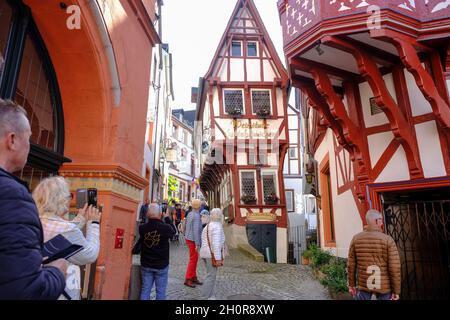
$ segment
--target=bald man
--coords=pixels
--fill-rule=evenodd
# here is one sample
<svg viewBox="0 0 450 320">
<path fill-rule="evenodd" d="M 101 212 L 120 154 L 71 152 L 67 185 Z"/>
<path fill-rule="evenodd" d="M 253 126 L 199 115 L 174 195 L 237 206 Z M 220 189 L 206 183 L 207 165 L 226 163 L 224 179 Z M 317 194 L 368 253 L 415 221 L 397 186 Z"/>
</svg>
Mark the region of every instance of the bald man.
<svg viewBox="0 0 450 320">
<path fill-rule="evenodd" d="M 42 266 L 43 257 L 41 252 L 43 243 L 43 232 L 37 209 L 27 184 L 12 174 L 22 170 L 26 164 L 30 148 L 31 129 L 26 112 L 23 108 L 8 101 L 0 100 L 0 267 L 0 299 L 31 300 L 56 300 L 63 292 L 66 284 L 65 275 L 67 268 L 67 263 L 64 259 Z"/>
<path fill-rule="evenodd" d="M 400 260 L 396 244 L 392 238 L 383 232 L 383 216 L 379 211 L 373 210 L 369 210 L 366 215 L 366 219 L 367 225 L 364 231 L 354 236 L 350 245 L 348 260 L 348 273 L 349 291 L 356 300 L 371 300 L 374 295 L 377 300 L 398 300 L 400 295 L 401 285 L 401 267 Z M 358 287 L 356 287 L 356 277 L 358 280 Z"/>
</svg>

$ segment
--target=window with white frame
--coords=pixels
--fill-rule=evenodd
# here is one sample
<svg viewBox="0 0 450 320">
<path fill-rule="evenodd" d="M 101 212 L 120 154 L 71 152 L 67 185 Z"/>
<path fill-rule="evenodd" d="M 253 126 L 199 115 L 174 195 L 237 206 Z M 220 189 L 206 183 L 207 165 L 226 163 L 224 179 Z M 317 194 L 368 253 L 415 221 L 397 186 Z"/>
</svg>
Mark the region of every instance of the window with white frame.
<svg viewBox="0 0 450 320">
<path fill-rule="evenodd" d="M 271 114 L 271 97 L 270 90 L 258 90 L 253 89 L 251 92 L 252 106 L 252 110 L 254 114 L 263 115 L 267 116 Z"/>
<path fill-rule="evenodd" d="M 250 202 L 251 201 L 256 200 L 256 182 L 255 177 L 256 179 L 255 171 L 241 171 L 241 195 L 243 199 L 245 199 Z"/>
<path fill-rule="evenodd" d="M 264 200 L 267 204 L 267 202 L 273 202 L 270 200 L 277 201 L 275 198 L 278 198 L 277 183 L 277 176 L 276 172 L 272 171 L 261 172 L 262 178 L 263 190 Z"/>
<path fill-rule="evenodd" d="M 288 212 L 295 212 L 294 190 L 287 190 L 285 191 L 286 197 L 286 207 Z"/>
<path fill-rule="evenodd" d="M 250 41 L 252 42 L 247 42 L 247 56 L 250 57 L 257 57 L 258 55 L 258 46 L 256 41 Z"/>
<path fill-rule="evenodd" d="M 290 147 L 289 150 L 289 158 L 293 160 L 299 159 L 298 158 L 298 151 L 297 147 L 293 146 L 295 147 Z"/>
<path fill-rule="evenodd" d="M 244 112 L 244 104 L 243 91 L 240 89 L 226 89 L 228 90 L 224 90 L 224 99 L 225 111 L 227 114 L 234 115 L 243 114 Z"/>
<path fill-rule="evenodd" d="M 242 42 L 240 41 L 232 41 L 231 50 L 231 56 L 234 57 L 242 57 Z"/>
</svg>

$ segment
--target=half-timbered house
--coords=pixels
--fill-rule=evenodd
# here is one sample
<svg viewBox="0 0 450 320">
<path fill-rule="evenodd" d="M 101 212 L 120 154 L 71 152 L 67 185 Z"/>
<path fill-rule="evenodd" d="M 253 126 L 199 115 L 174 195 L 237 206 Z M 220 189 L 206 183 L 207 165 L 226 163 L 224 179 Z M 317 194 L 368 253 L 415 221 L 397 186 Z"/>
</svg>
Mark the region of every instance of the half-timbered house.
<svg viewBox="0 0 450 320">
<path fill-rule="evenodd" d="M 283 28 L 284 46 L 290 77 L 294 86 L 300 89 L 305 98 L 307 138 L 305 162 L 311 183 L 310 191 L 316 195 L 320 209 L 320 240 L 322 247 L 332 250 L 337 256 L 346 257 L 352 236 L 363 230 L 366 209 L 377 208 L 385 214 L 385 232 L 394 237 L 401 255 L 404 298 L 448 298 L 450 271 L 448 265 L 450 254 L 450 156 L 449 152 L 450 132 L 450 107 L 448 86 L 450 81 L 450 45 L 448 41 L 450 29 L 450 2 L 439 0 L 392 0 L 388 1 L 376 0 L 304 0 L 280 0 L 278 4 Z"/>
<path fill-rule="evenodd" d="M 200 80 L 196 119 L 195 140 L 201 165 L 202 174 L 200 180 L 201 188 L 207 196 L 210 207 L 219 207 L 223 209 L 228 223 L 226 228 L 227 238 L 231 247 L 247 241 L 272 261 L 287 262 L 287 218 L 282 166 L 289 145 L 287 127 L 287 103 L 288 79 L 287 74 L 252 0 L 239 0 L 234 10 L 206 75 Z"/>
</svg>

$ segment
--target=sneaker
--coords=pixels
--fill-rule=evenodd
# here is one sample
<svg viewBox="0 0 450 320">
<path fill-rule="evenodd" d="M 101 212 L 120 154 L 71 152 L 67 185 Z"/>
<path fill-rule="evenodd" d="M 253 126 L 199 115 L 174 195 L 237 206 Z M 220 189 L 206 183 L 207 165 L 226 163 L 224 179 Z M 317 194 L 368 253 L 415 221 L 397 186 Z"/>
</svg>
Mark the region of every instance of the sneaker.
<svg viewBox="0 0 450 320">
<path fill-rule="evenodd" d="M 196 287 L 192 280 L 189 279 L 185 281 L 184 285 L 188 286 L 189 287 L 194 288 Z"/>
</svg>

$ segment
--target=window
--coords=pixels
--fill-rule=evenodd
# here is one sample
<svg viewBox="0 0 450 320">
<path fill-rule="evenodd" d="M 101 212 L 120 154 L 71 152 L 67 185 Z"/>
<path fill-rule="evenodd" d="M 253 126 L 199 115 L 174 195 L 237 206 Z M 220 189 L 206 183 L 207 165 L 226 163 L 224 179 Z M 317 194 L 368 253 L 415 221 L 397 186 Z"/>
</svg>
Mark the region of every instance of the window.
<svg viewBox="0 0 450 320">
<path fill-rule="evenodd" d="M 172 137 L 176 139 L 178 138 L 177 135 L 177 126 L 173 126 L 172 129 Z"/>
<path fill-rule="evenodd" d="M 35 44 L 28 35 L 26 39 L 21 68 L 17 85 L 15 101 L 26 109 L 29 119 L 32 131 L 31 142 L 32 142 L 52 151 L 56 151 L 56 140 L 54 107 L 49 88 L 49 80 L 44 74 L 44 66 L 43 62 L 40 58 Z"/>
<path fill-rule="evenodd" d="M 64 116 L 58 83 L 52 63 L 42 39 L 31 15 L 31 10 L 24 5 L 22 1 L 10 1 L 0 0 L 0 98 L 12 100 L 24 107 L 27 111 L 32 131 L 29 161 L 24 169 L 16 175 L 31 183 L 31 190 L 43 178 L 57 173 L 62 163 L 70 160 L 63 157 L 64 145 Z"/>
<path fill-rule="evenodd" d="M 264 196 L 264 200 L 265 202 L 269 202 L 269 198 L 271 198 L 278 195 L 277 190 L 277 184 L 276 173 L 274 172 L 263 172 L 262 175 L 263 190 Z"/>
<path fill-rule="evenodd" d="M 256 190 L 255 176 L 255 172 L 253 171 L 242 171 L 241 174 L 241 196 L 244 197 L 252 198 L 256 199 L 256 194 L 255 190 Z"/>
<path fill-rule="evenodd" d="M 242 55 L 242 42 L 238 41 L 234 41 L 232 42 L 231 51 L 231 56 L 236 57 L 241 57 Z"/>
<path fill-rule="evenodd" d="M 225 111 L 227 114 L 234 115 L 239 115 L 244 113 L 243 96 L 243 92 L 244 91 L 236 89 L 238 90 L 224 90 L 224 95 Z"/>
<path fill-rule="evenodd" d="M 247 56 L 250 57 L 256 57 L 258 56 L 257 43 L 258 42 L 247 42 Z"/>
<path fill-rule="evenodd" d="M 180 135 L 179 140 L 180 142 L 184 142 L 185 138 L 185 130 L 181 128 L 180 129 Z"/>
<path fill-rule="evenodd" d="M 287 211 L 290 212 L 295 212 L 294 190 L 287 190 L 285 191 L 286 199 L 286 203 Z"/>
<path fill-rule="evenodd" d="M 252 109 L 254 114 L 263 115 L 270 115 L 271 111 L 271 99 L 270 90 L 252 90 Z"/>
<path fill-rule="evenodd" d="M 1 82 L 2 76 L 5 64 L 6 57 L 5 56 L 8 38 L 10 31 L 10 27 L 13 13 L 11 8 L 6 1 L 1 1 L 0 4 L 0 61 L 0 84 Z"/>
<path fill-rule="evenodd" d="M 298 151 L 297 147 L 290 147 L 289 150 L 289 157 L 291 160 L 295 160 L 298 159 Z"/>
</svg>

